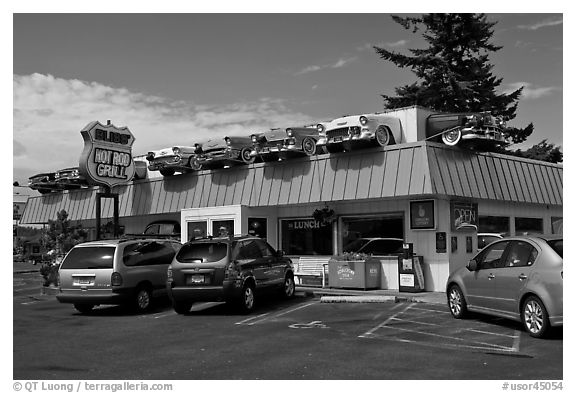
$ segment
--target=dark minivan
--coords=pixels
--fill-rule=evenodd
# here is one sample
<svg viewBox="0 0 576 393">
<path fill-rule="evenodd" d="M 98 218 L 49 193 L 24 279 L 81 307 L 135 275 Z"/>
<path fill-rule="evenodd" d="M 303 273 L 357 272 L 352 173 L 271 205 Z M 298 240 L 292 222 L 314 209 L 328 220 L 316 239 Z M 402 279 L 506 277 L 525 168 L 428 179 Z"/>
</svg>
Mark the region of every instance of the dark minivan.
<svg viewBox="0 0 576 393">
<path fill-rule="evenodd" d="M 255 294 L 269 290 L 276 291 L 286 298 L 294 297 L 295 287 L 292 261 L 284 255 L 282 251 L 276 251 L 263 239 L 252 236 L 230 236 L 232 237 L 206 238 L 193 240 L 185 244 L 176 255 L 168 270 L 167 290 L 175 311 L 182 314 L 187 313 L 195 301 L 224 301 L 235 304 L 244 312 L 251 312 L 255 304 Z"/>
</svg>

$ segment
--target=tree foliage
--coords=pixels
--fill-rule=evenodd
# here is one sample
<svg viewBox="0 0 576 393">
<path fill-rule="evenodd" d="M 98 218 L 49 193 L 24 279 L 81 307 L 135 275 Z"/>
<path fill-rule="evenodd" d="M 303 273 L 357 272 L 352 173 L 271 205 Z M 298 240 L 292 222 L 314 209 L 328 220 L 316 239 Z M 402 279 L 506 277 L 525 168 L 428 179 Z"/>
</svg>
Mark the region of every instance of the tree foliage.
<svg viewBox="0 0 576 393">
<path fill-rule="evenodd" d="M 426 14 L 420 17 L 406 17 L 392 16 L 393 20 L 414 34 L 421 33 L 428 46 L 422 49 L 408 49 L 409 54 L 403 54 L 374 46 L 376 53 L 383 59 L 391 62 L 401 68 L 409 68 L 417 78 L 416 82 L 395 88 L 396 96 L 382 95 L 385 108 L 392 109 L 415 105 L 420 105 L 440 112 L 481 112 L 488 111 L 495 115 L 499 115 L 508 120 L 514 119 L 523 87 L 508 93 L 498 91 L 503 79 L 493 74 L 493 66 L 489 60 L 489 55 L 502 49 L 491 42 L 496 22 L 489 22 L 485 14 Z M 550 159 L 563 159 L 559 147 L 543 142 L 524 152 L 513 152 L 497 147 L 493 148 L 498 152 L 517 155 L 524 154 L 532 158 L 543 157 Z M 523 129 L 509 127 L 506 131 L 512 144 L 522 143 L 532 134 L 534 127 L 531 123 Z M 547 155 L 543 149 L 551 149 Z"/>
<path fill-rule="evenodd" d="M 68 218 L 68 213 L 64 210 L 62 210 L 57 213 L 57 220 L 49 220 L 47 234 L 47 248 L 51 249 L 55 249 L 58 253 L 63 254 L 67 252 L 75 245 L 84 241 L 87 237 L 87 232 L 79 225 L 73 225 L 71 221 Z"/>
</svg>

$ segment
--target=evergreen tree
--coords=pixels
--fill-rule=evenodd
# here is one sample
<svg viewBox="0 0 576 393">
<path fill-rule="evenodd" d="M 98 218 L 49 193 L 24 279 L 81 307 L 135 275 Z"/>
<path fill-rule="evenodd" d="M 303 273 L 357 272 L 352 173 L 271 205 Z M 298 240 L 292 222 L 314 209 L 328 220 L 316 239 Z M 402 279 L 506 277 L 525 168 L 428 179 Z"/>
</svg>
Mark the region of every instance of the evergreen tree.
<svg viewBox="0 0 576 393">
<path fill-rule="evenodd" d="M 391 16 L 394 21 L 413 33 L 423 30 L 422 35 L 429 47 L 422 49 L 409 49 L 410 55 L 405 55 L 374 46 L 376 53 L 383 59 L 391 62 L 402 68 L 410 68 L 418 78 L 417 82 L 395 88 L 396 96 L 383 95 L 386 109 L 391 109 L 414 105 L 419 105 L 442 112 L 477 112 L 488 111 L 495 115 L 503 116 L 508 120 L 514 119 L 523 88 L 522 87 L 510 93 L 500 93 L 496 91 L 503 81 L 492 73 L 493 66 L 489 61 L 489 54 L 497 51 L 502 48 L 491 43 L 495 22 L 488 22 L 485 14 L 427 14 L 420 17 L 407 17 Z M 522 152 L 518 150 L 511 152 L 499 147 L 493 149 L 498 152 L 529 157 L 538 150 L 538 157 L 562 160 L 562 154 L 554 144 L 548 144 L 544 141 L 539 144 L 539 149 Z M 532 134 L 534 128 L 532 123 L 522 129 L 510 127 L 505 131 L 513 144 L 522 143 Z M 546 148 L 556 151 L 548 155 L 541 151 Z"/>
</svg>

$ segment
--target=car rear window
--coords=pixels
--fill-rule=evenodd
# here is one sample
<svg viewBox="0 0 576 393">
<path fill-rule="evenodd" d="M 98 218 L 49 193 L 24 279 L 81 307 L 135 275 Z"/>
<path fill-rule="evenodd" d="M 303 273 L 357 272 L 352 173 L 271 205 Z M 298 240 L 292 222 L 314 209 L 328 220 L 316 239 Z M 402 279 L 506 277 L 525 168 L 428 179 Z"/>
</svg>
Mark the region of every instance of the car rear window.
<svg viewBox="0 0 576 393">
<path fill-rule="evenodd" d="M 551 240 L 547 242 L 551 247 L 559 256 L 563 258 L 563 239 L 558 239 L 556 240 Z"/>
<path fill-rule="evenodd" d="M 227 254 L 227 243 L 194 243 L 192 244 L 186 244 L 181 248 L 176 257 L 179 262 L 186 263 L 198 263 L 215 262 L 224 258 Z"/>
<path fill-rule="evenodd" d="M 62 263 L 61 269 L 97 269 L 112 268 L 115 249 L 115 247 L 79 247 L 71 249 Z"/>
</svg>

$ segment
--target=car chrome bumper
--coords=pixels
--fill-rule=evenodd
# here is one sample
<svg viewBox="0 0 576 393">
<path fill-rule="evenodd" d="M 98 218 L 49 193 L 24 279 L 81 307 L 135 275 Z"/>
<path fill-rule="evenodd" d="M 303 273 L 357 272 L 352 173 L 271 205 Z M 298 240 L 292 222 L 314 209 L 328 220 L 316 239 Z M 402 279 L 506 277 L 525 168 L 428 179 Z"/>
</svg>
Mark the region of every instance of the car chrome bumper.
<svg viewBox="0 0 576 393">
<path fill-rule="evenodd" d="M 236 282 L 226 282 L 222 285 L 214 286 L 192 286 L 188 285 L 182 286 L 172 286 L 171 284 L 167 285 L 167 290 L 169 298 L 176 301 L 188 301 L 192 302 L 197 301 L 221 301 L 232 298 L 235 298 L 241 295 L 241 285 L 235 285 Z"/>
</svg>

